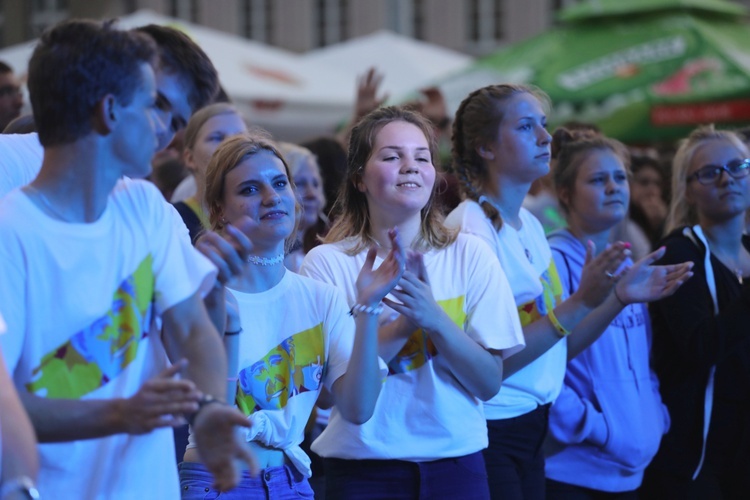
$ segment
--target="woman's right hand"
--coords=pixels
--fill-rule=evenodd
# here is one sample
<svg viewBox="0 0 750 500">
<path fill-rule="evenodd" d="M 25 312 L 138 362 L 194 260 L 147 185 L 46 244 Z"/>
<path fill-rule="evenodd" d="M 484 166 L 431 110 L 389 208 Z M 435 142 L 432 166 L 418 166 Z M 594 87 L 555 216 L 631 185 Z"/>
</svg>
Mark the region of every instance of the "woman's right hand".
<svg viewBox="0 0 750 500">
<path fill-rule="evenodd" d="M 600 305 L 611 292 L 619 276 L 617 272 L 626 258 L 630 256 L 629 244 L 618 242 L 608 246 L 605 250 L 595 257 L 595 244 L 589 240 L 586 247 L 586 256 L 579 286 L 572 297 L 575 297 L 588 308 L 592 309 Z"/>
<path fill-rule="evenodd" d="M 373 270 L 375 259 L 377 255 L 377 247 L 370 247 L 365 262 L 356 281 L 357 297 L 357 303 L 367 306 L 377 306 L 383 299 L 398 283 L 404 272 L 406 265 L 406 252 L 401 243 L 398 228 L 392 228 L 388 233 L 391 243 L 391 250 L 378 268 Z"/>
</svg>

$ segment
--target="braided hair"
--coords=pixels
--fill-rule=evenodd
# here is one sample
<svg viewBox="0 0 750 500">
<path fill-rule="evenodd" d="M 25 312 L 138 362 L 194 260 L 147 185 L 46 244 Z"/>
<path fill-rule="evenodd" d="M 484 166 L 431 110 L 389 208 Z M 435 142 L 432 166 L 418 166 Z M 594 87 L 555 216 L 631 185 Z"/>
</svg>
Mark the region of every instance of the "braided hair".
<svg viewBox="0 0 750 500">
<path fill-rule="evenodd" d="M 539 100 L 545 108 L 549 108 L 549 98 L 543 91 L 531 85 L 509 84 L 496 84 L 477 89 L 468 95 L 461 103 L 456 113 L 452 128 L 451 170 L 457 177 L 462 198 L 472 200 L 478 203 L 497 231 L 502 227 L 503 221 L 497 208 L 481 194 L 490 178 L 483 158 L 477 153 L 477 148 L 494 141 L 499 127 L 505 115 L 505 103 L 514 96 L 523 93 L 531 94 Z"/>
</svg>

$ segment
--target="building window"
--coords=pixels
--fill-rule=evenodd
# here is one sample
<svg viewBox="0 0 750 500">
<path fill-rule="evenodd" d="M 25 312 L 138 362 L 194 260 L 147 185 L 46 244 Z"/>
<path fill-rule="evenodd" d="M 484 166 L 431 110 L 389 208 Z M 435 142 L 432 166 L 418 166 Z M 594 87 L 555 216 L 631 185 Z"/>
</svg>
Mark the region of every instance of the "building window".
<svg viewBox="0 0 750 500">
<path fill-rule="evenodd" d="M 243 0 L 242 4 L 241 27 L 241 32 L 246 38 L 269 44 L 273 43 L 273 0 Z"/>
<path fill-rule="evenodd" d="M 313 31 L 314 41 L 313 45 L 319 47 L 330 45 L 346 40 L 348 37 L 348 0 L 317 0 L 314 12 L 315 25 Z"/>
<path fill-rule="evenodd" d="M 469 23 L 468 31 L 470 44 L 478 51 L 495 48 L 499 42 L 503 39 L 504 35 L 502 24 L 503 18 L 502 0 L 470 0 L 467 6 L 469 10 L 467 18 Z"/>
<path fill-rule="evenodd" d="M 48 27 L 68 18 L 68 4 L 67 0 L 35 0 L 31 5 L 30 26 L 30 36 L 33 38 L 40 36 Z"/>
<path fill-rule="evenodd" d="M 170 0 L 169 5 L 169 10 L 170 16 L 176 18 L 188 21 L 189 22 L 197 22 L 199 17 L 199 4 L 198 0 Z"/>
</svg>

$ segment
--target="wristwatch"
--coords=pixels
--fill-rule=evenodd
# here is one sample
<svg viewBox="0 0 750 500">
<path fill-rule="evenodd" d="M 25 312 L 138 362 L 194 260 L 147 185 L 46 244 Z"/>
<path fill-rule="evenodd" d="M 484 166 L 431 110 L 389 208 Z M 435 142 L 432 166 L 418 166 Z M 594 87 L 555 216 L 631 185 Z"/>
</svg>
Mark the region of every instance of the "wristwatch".
<svg viewBox="0 0 750 500">
<path fill-rule="evenodd" d="M 0 488 L 0 500 L 4 500 L 10 493 L 18 493 L 23 498 L 34 500 L 40 499 L 41 497 L 32 479 L 27 476 L 19 476 L 4 482 Z"/>
</svg>

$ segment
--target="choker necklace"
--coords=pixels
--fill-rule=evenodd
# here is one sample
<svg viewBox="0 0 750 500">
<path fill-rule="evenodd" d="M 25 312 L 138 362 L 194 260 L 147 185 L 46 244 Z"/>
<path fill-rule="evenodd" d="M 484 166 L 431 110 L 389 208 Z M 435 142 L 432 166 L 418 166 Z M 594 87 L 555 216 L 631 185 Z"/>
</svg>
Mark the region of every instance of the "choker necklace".
<svg viewBox="0 0 750 500">
<path fill-rule="evenodd" d="M 284 258 L 284 253 L 281 253 L 276 256 L 271 258 L 265 257 L 260 257 L 255 255 L 251 255 L 247 258 L 247 262 L 256 265 L 265 266 L 269 266 L 279 264 L 283 262 Z"/>
</svg>

